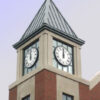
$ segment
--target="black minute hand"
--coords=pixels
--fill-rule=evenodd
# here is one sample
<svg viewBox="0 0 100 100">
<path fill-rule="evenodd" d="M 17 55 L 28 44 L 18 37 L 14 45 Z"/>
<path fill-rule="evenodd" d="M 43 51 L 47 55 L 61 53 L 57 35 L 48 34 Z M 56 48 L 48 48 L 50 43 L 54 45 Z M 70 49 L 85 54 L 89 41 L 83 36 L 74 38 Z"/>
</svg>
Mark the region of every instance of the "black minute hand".
<svg viewBox="0 0 100 100">
<path fill-rule="evenodd" d="M 32 54 L 31 56 L 32 52 L 31 54 L 32 51 L 30 49 L 30 61 L 32 58 Z"/>
<path fill-rule="evenodd" d="M 64 57 L 64 47 L 63 49 L 63 59 Z"/>
</svg>

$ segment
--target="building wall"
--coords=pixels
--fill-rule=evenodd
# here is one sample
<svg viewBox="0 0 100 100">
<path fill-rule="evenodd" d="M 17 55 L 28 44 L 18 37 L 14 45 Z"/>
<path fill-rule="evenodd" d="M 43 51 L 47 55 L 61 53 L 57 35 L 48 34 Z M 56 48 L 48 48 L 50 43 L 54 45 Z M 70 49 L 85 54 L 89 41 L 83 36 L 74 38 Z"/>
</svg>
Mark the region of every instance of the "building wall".
<svg viewBox="0 0 100 100">
<path fill-rule="evenodd" d="M 27 96 L 30 95 L 30 99 L 33 100 L 35 100 L 35 77 L 33 77 L 25 81 L 17 86 L 17 100 L 23 100 L 21 99 Z"/>
<path fill-rule="evenodd" d="M 57 100 L 56 97 L 56 74 L 53 73 L 46 70 L 44 70 L 42 71 L 37 74 L 36 73 L 35 82 L 35 100 Z"/>
<path fill-rule="evenodd" d="M 9 100 L 17 100 L 17 87 L 15 87 L 11 89 L 9 91 Z"/>
<path fill-rule="evenodd" d="M 59 75 L 57 75 L 57 100 L 62 100 L 62 95 L 63 93 L 74 96 L 74 100 L 79 100 L 79 86 L 78 82 L 76 82 L 70 79 L 63 77 Z"/>
<path fill-rule="evenodd" d="M 9 100 L 22 100 L 22 98 L 28 96 L 26 95 L 30 95 L 30 100 L 62 100 L 62 95 L 63 93 L 74 96 L 74 100 L 100 100 L 100 82 L 95 86 L 93 87 L 95 88 L 90 89 L 90 85 L 87 85 L 85 84 L 71 79 L 60 75 L 56 73 L 46 70 L 43 70 L 39 72 L 34 76 L 33 76 L 26 80 L 22 82 L 16 86 L 9 90 Z"/>
<path fill-rule="evenodd" d="M 89 86 L 81 83 L 79 83 L 79 92 L 80 100 L 90 100 L 90 95 Z"/>
<path fill-rule="evenodd" d="M 91 100 L 100 100 L 100 81 L 90 92 Z"/>
<path fill-rule="evenodd" d="M 80 100 L 100 100 L 100 82 L 95 86 L 93 87 L 95 88 L 89 89 L 90 86 L 80 83 L 79 84 L 79 88 Z"/>
</svg>

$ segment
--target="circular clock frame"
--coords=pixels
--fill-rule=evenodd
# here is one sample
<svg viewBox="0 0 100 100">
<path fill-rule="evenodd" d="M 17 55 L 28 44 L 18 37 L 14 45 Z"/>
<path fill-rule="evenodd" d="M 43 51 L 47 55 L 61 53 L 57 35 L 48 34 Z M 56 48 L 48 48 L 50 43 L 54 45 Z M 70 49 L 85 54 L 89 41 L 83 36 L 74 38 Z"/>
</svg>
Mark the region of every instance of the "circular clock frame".
<svg viewBox="0 0 100 100">
<path fill-rule="evenodd" d="M 64 67 L 66 67 L 70 65 L 71 63 L 72 58 L 70 53 L 69 52 L 65 47 L 61 46 L 57 46 L 54 51 L 54 55 L 56 59 L 57 62 Z M 65 49 L 68 53 L 70 56 L 70 63 L 68 64 L 64 64 L 59 61 L 56 55 L 56 52 L 57 48 L 58 48 L 61 47 Z"/>
<path fill-rule="evenodd" d="M 24 61 L 24 66 L 29 69 L 30 68 L 31 68 L 35 65 L 37 61 L 39 56 L 39 52 L 37 48 L 33 47 L 35 50 L 36 48 L 37 54 L 37 56 L 33 64 L 29 66 L 29 67 L 25 65 L 25 58 Z"/>
</svg>

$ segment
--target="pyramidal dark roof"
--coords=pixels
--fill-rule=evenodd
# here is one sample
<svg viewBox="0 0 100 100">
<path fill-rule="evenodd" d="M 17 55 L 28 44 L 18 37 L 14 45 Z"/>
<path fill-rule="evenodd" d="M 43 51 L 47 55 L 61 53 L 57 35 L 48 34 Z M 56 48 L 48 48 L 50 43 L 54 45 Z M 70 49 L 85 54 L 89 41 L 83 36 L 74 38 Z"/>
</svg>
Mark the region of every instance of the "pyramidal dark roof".
<svg viewBox="0 0 100 100">
<path fill-rule="evenodd" d="M 43 29 L 47 29 L 51 31 L 55 31 L 53 32 L 56 33 L 69 39 L 81 45 L 84 44 L 84 41 L 78 38 L 67 22 L 61 14 L 59 10 L 57 8 L 52 0 L 45 0 L 45 1 L 40 9 L 31 23 L 22 37 L 19 42 L 17 42 L 14 46 L 14 48 L 17 48 L 24 43 L 34 36 L 39 32 L 43 30 Z"/>
</svg>

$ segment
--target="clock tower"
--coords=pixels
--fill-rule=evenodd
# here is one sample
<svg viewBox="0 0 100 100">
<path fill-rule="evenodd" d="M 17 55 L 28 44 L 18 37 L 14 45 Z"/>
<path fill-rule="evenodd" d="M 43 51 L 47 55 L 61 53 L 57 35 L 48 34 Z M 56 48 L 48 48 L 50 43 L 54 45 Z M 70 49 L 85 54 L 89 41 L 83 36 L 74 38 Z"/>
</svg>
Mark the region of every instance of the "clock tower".
<svg viewBox="0 0 100 100">
<path fill-rule="evenodd" d="M 9 100 L 83 100 L 83 98 L 85 98 L 84 100 L 90 100 L 88 95 L 89 87 L 89 82 L 81 78 L 81 55 L 80 53 L 81 47 L 85 42 L 77 36 L 68 23 L 57 8 L 52 0 L 46 0 L 43 4 L 33 20 L 21 38 L 17 43 L 13 45 L 14 47 L 17 51 L 17 75 L 16 82 L 15 82 L 9 86 Z"/>
</svg>

